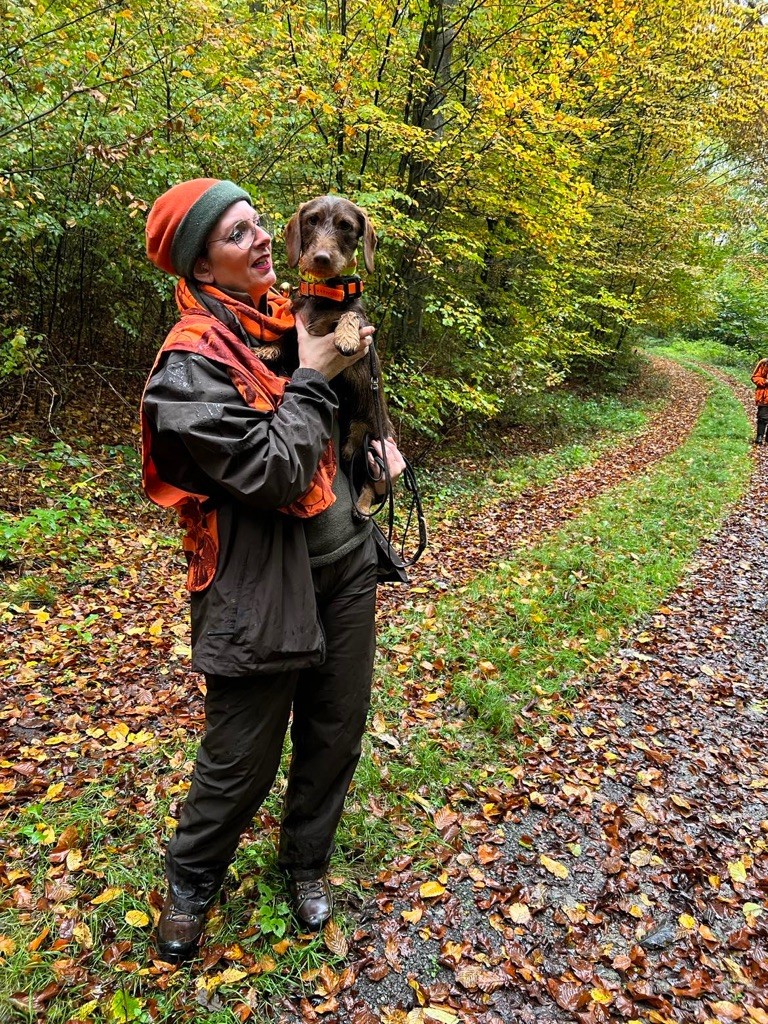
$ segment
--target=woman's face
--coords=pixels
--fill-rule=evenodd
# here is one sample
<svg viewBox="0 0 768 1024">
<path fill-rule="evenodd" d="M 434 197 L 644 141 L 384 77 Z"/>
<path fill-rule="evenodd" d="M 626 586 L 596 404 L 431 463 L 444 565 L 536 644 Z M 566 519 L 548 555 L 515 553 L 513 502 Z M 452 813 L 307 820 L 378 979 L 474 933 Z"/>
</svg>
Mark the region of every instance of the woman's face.
<svg viewBox="0 0 768 1024">
<path fill-rule="evenodd" d="M 223 289 L 247 293 L 256 304 L 276 281 L 271 256 L 271 237 L 263 227 L 253 227 L 258 214 L 246 200 L 240 200 L 225 211 L 211 231 L 206 243 L 206 254 L 198 259 L 194 272 L 195 278 L 204 283 L 213 284 Z"/>
</svg>

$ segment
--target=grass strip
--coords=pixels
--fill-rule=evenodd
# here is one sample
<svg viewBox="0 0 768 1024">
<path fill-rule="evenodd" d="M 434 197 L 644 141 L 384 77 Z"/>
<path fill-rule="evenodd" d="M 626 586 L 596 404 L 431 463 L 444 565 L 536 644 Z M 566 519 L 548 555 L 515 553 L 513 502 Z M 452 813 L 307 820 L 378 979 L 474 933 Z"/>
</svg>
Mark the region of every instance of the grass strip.
<svg viewBox="0 0 768 1024">
<path fill-rule="evenodd" d="M 518 412 L 516 427 L 531 433 L 533 437 L 546 437 L 552 446 L 550 450 L 521 455 L 515 454 L 506 436 L 492 443 L 489 451 L 478 452 L 476 457 L 457 453 L 455 459 L 434 468 L 419 467 L 419 484 L 425 510 L 445 523 L 458 516 L 464 516 L 494 500 L 507 500 L 531 487 L 546 485 L 568 473 L 592 463 L 627 437 L 641 433 L 651 414 L 660 406 L 665 381 L 647 370 L 648 385 L 638 397 L 630 399 L 623 395 L 585 397 L 566 392 L 539 395 L 522 404 Z"/>
<path fill-rule="evenodd" d="M 624 483 L 590 503 L 582 515 L 536 545 L 479 577 L 458 593 L 441 598 L 426 630 L 417 613 L 407 620 L 402 631 L 422 630 L 406 675 L 391 667 L 384 681 L 385 713 L 394 711 L 404 685 L 418 683 L 421 664 L 444 664 L 444 669 L 430 680 L 430 689 L 444 691 L 445 699 L 431 704 L 436 713 L 445 705 L 446 717 L 463 716 L 458 757 L 473 762 L 490 730 L 498 737 L 512 738 L 516 711 L 530 699 L 565 691 L 614 645 L 628 628 L 654 609 L 677 584 L 701 540 L 712 533 L 747 486 L 751 465 L 748 446 L 749 426 L 745 413 L 728 388 L 717 382 L 688 441 L 645 474 Z M 409 780 L 412 785 L 430 783 L 428 773 Z M 397 634 L 384 638 L 383 647 L 399 642 Z"/>
</svg>

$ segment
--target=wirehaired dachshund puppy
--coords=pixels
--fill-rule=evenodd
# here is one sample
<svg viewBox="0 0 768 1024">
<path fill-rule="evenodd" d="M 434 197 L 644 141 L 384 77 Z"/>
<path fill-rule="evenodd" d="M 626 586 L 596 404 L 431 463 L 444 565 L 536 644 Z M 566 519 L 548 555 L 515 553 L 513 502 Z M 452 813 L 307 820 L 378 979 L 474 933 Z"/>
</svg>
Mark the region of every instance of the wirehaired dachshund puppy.
<svg viewBox="0 0 768 1024">
<path fill-rule="evenodd" d="M 300 286 L 291 299 L 294 312 L 300 315 L 310 333 L 318 337 L 334 331 L 336 348 L 344 355 L 351 355 L 360 348 L 359 328 L 368 324 L 361 300 L 362 283 L 356 273 L 358 247 L 361 241 L 365 268 L 370 273 L 374 268 L 374 254 L 377 242 L 374 230 L 365 211 L 347 199 L 334 195 L 325 195 L 304 203 L 288 222 L 284 236 L 289 266 L 299 268 Z M 343 460 L 348 464 L 363 443 L 366 434 L 377 435 L 375 406 L 377 399 L 371 388 L 371 366 L 368 358 L 363 358 L 345 370 L 331 383 L 339 398 Z M 378 391 L 384 437 L 393 436 L 394 429 L 388 415 L 383 390 Z M 364 512 L 370 507 L 373 496 L 371 488 L 364 488 L 359 503 Z M 363 481 L 353 481 L 359 488 Z"/>
</svg>

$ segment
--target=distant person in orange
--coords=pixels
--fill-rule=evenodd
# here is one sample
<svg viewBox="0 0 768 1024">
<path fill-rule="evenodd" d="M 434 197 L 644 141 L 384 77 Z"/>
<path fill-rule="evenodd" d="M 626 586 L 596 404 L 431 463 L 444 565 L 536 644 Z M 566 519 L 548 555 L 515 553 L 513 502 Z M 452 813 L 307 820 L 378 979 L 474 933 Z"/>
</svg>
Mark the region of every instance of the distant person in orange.
<svg viewBox="0 0 768 1024">
<path fill-rule="evenodd" d="M 751 378 L 756 388 L 755 396 L 756 408 L 756 431 L 755 444 L 768 444 L 768 438 L 766 438 L 766 432 L 768 428 L 768 357 L 759 361 L 754 370 Z"/>
</svg>

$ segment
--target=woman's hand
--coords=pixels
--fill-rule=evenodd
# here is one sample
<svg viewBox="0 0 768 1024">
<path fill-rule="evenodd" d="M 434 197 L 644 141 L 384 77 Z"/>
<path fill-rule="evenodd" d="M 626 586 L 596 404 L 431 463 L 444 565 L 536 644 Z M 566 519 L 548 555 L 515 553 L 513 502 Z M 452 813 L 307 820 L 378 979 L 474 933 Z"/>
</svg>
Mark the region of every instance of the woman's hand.
<svg viewBox="0 0 768 1024">
<path fill-rule="evenodd" d="M 329 380 L 367 355 L 375 328 L 371 325 L 360 328 L 360 344 L 359 351 L 350 356 L 343 356 L 335 346 L 333 332 L 320 337 L 309 334 L 300 316 L 296 316 L 296 325 L 298 340 L 299 363 L 301 367 L 314 369 L 321 373 Z"/>
<path fill-rule="evenodd" d="M 393 484 L 401 475 L 405 468 L 405 460 L 394 439 L 390 437 L 385 439 L 384 446 L 384 454 L 382 454 L 382 443 L 378 440 L 371 440 L 370 445 L 377 456 L 383 461 L 385 457 L 391 480 Z M 375 493 L 380 496 L 386 493 L 386 476 L 381 468 L 376 462 L 373 455 L 369 453 L 369 466 L 372 476 L 376 477 L 377 473 L 382 474 L 373 484 Z"/>
</svg>

